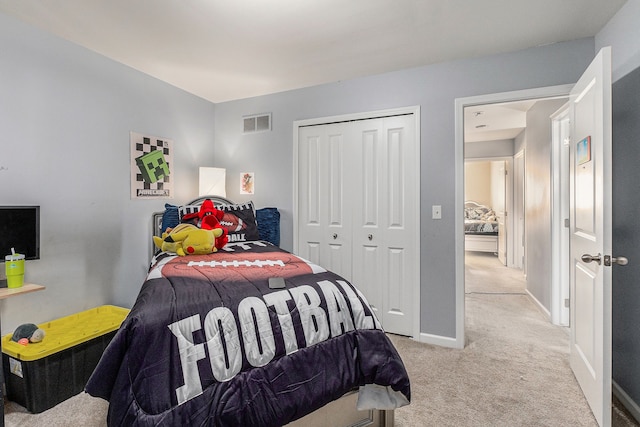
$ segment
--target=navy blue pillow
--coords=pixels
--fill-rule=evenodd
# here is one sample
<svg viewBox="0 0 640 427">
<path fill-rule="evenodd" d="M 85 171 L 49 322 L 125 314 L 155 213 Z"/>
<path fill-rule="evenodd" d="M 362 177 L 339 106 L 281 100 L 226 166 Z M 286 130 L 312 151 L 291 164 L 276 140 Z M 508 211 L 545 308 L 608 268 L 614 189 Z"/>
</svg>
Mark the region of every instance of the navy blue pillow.
<svg viewBox="0 0 640 427">
<path fill-rule="evenodd" d="M 163 232 L 168 228 L 173 228 L 177 226 L 180 222 L 180 218 L 178 210 L 178 206 L 172 205 L 167 203 L 165 206 L 165 210 L 162 217 L 161 232 Z"/>
<path fill-rule="evenodd" d="M 280 214 L 277 208 L 269 207 L 256 210 L 256 219 L 259 237 L 261 240 L 265 240 L 279 247 L 280 237 Z"/>
</svg>

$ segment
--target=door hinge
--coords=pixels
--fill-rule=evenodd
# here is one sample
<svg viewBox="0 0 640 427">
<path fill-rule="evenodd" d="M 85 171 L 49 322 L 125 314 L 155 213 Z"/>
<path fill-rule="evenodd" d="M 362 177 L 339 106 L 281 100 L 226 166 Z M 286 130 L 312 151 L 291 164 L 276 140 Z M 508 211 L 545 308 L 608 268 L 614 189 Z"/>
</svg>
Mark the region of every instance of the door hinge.
<svg viewBox="0 0 640 427">
<path fill-rule="evenodd" d="M 565 218 L 567 219 L 564 219 L 564 226 L 565 228 L 569 228 L 570 226 L 569 218 Z"/>
<path fill-rule="evenodd" d="M 570 300 L 571 299 L 567 298 L 564 300 L 564 304 L 565 308 L 569 308 L 570 306 Z"/>
</svg>

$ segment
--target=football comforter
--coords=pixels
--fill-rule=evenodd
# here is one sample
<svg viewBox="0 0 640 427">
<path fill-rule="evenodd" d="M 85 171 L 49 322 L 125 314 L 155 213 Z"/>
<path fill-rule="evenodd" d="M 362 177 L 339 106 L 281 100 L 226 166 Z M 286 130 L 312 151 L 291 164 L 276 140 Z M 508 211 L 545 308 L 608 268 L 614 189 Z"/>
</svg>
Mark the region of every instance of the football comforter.
<svg viewBox="0 0 640 427">
<path fill-rule="evenodd" d="M 157 254 L 132 310 L 105 351 L 86 387 L 88 394 L 109 400 L 108 424 L 112 426 L 152 425 L 227 426 L 280 426 L 306 415 L 359 386 L 358 409 L 391 409 L 408 404 L 410 399 L 410 383 L 402 361 L 361 293 L 343 278 L 265 242 L 228 244 L 224 249 L 211 255 L 179 257 L 168 253 Z M 269 286 L 269 278 L 285 278 L 284 287 Z"/>
</svg>

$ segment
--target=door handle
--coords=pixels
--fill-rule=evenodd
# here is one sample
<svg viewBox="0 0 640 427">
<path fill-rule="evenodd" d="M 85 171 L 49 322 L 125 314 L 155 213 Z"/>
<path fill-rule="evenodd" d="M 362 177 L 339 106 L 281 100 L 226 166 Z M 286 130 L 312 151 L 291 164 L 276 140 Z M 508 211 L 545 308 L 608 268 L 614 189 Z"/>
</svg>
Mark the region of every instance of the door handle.
<svg viewBox="0 0 640 427">
<path fill-rule="evenodd" d="M 610 266 L 613 264 L 615 264 L 623 266 L 628 264 L 628 259 L 625 257 L 614 257 L 607 255 L 604 258 L 604 265 L 606 266 Z"/>
<path fill-rule="evenodd" d="M 338 236 L 337 233 L 333 233 L 332 237 L 334 240 L 337 239 Z"/>
<path fill-rule="evenodd" d="M 601 255 L 602 254 L 598 253 L 599 254 L 594 256 L 589 254 L 584 254 L 581 256 L 581 260 L 586 263 L 596 262 L 599 266 L 601 263 Z"/>
</svg>

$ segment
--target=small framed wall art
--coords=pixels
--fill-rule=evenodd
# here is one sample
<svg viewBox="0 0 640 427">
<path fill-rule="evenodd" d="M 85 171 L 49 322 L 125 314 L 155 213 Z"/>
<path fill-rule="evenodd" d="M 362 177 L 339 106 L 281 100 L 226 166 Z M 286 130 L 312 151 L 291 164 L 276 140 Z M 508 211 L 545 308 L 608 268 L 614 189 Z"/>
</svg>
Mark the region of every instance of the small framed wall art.
<svg viewBox="0 0 640 427">
<path fill-rule="evenodd" d="M 589 162 L 591 159 L 591 138 L 592 137 L 588 136 L 577 143 L 576 152 L 576 161 L 578 165 L 580 165 Z"/>
<path fill-rule="evenodd" d="M 255 181 L 255 177 L 253 172 L 245 172 L 241 173 L 240 180 L 240 194 L 254 194 Z"/>
</svg>

